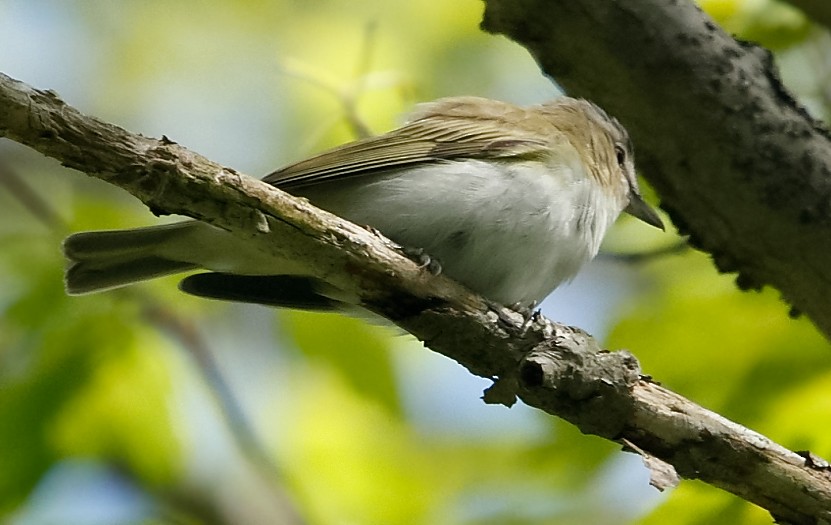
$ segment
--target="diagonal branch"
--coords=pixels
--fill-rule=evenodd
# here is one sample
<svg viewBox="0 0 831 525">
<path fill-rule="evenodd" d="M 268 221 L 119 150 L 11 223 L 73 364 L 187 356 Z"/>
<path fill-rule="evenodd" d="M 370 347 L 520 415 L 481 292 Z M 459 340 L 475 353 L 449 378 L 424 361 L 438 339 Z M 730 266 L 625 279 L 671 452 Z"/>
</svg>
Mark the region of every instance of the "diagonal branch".
<svg viewBox="0 0 831 525">
<path fill-rule="evenodd" d="M 796 311 L 804 312 L 830 340 L 831 336 L 831 188 L 831 140 L 827 129 L 808 115 L 781 83 L 768 51 L 730 37 L 689 0 L 666 1 L 662 0 L 615 1 L 607 0 L 487 0 L 483 26 L 486 30 L 505 34 L 527 48 L 545 71 L 572 94 L 594 99 L 621 120 L 631 134 L 638 151 L 638 164 L 661 198 L 662 205 L 682 233 L 689 234 L 692 245 L 710 253 L 721 272 L 738 272 L 737 285 L 744 289 L 758 289 L 767 284 L 777 288 Z"/>
<path fill-rule="evenodd" d="M 617 441 L 644 455 L 651 464 L 669 462 L 682 476 L 701 479 L 765 507 L 780 519 L 795 523 L 811 523 L 831 518 L 831 477 L 816 459 L 808 460 L 663 388 L 640 374 L 638 362 L 627 352 L 604 352 L 589 334 L 539 318 L 525 328 L 517 315 L 506 310 L 497 315 L 484 301 L 448 279 L 430 274 L 390 247 L 390 243 L 378 235 L 319 210 L 268 185 L 218 165 L 164 138 L 160 140 L 143 137 L 83 115 L 60 100 L 53 92 L 40 91 L 0 74 L 0 134 L 56 159 L 63 164 L 126 189 L 158 213 L 179 213 L 206 221 L 242 237 L 265 252 L 304 261 L 311 273 L 327 280 L 361 300 L 363 305 L 409 331 L 433 350 L 454 359 L 476 375 L 498 379 L 485 396 L 488 402 L 514 403 L 515 395 L 530 405 L 566 419 L 584 431 Z"/>
</svg>

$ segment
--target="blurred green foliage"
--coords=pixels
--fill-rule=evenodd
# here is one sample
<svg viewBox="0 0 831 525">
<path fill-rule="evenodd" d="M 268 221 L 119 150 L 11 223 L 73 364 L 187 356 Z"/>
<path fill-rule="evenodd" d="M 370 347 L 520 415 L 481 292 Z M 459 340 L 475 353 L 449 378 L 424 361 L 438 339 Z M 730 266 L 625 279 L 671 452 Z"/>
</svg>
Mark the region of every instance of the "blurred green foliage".
<svg viewBox="0 0 831 525">
<path fill-rule="evenodd" d="M 22 148 L 0 142 L 0 176 L 21 178 L 60 220 L 38 209 L 4 184 L 0 189 L 0 517 L 13 523 L 45 523 L 43 506 L 76 523 L 275 523 L 287 515 L 277 496 L 284 494 L 310 523 L 457 524 L 770 523 L 767 514 L 711 487 L 688 481 L 665 497 L 652 492 L 638 460 L 563 423 L 522 407 L 484 407 L 477 398 L 486 384 L 472 382 L 458 366 L 391 330 L 335 315 L 282 312 L 197 300 L 177 293 L 174 278 L 91 297 L 69 298 L 62 293 L 60 240 L 67 231 L 142 225 L 157 221 L 141 205 L 119 191 L 46 162 Z M 0 8 L 0 70 L 43 89 L 53 88 L 84 111 L 136 131 L 168 137 L 254 175 L 351 138 L 364 126 L 372 133 L 391 128 L 413 103 L 445 95 L 473 94 L 524 102 L 542 101 L 555 93 L 522 48 L 477 30 L 482 8 L 478 0 L 409 2 L 322 0 L 213 2 L 88 0 L 81 2 L 6 0 Z M 679 393 L 792 447 L 831 457 L 831 353 L 827 344 L 805 320 L 791 320 L 775 292 L 742 293 L 701 254 L 688 252 L 617 270 L 620 277 L 633 283 L 608 331 L 607 346 L 632 348 L 648 372 Z M 827 111 L 822 82 L 827 73 L 828 41 L 798 13 L 771 0 L 703 1 L 699 3 L 731 31 L 777 50 L 786 79 L 812 107 Z M 87 494 L 76 477 L 61 478 L 61 466 L 80 459 L 103 464 L 154 505 L 131 508 L 117 520 L 93 515 L 105 502 L 126 507 L 112 492 Z M 672 236 L 645 231 L 633 221 L 621 221 L 606 243 L 610 251 L 646 250 L 673 242 Z M 239 403 L 237 416 L 223 415 L 214 398 L 223 390 L 224 380 Z M 234 441 L 227 422 L 247 421 L 257 444 Z M 255 445 L 277 465 L 270 475 L 250 449 Z M 216 360 L 222 379 L 213 376 L 204 349 Z M 588 288 L 598 305 L 609 298 Z"/>
<path fill-rule="evenodd" d="M 811 23 L 800 11 L 786 3 L 768 0 L 698 0 L 699 5 L 709 14 L 727 31 L 743 39 L 759 43 L 773 51 L 779 51 L 803 43 L 811 30 Z"/>
</svg>

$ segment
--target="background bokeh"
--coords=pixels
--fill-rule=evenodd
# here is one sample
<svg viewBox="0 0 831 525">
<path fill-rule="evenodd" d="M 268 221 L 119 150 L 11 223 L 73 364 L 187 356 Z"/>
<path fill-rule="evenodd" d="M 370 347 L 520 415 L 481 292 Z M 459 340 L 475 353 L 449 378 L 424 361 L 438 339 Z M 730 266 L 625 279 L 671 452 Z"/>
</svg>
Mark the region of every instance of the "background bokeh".
<svg viewBox="0 0 831 525">
<path fill-rule="evenodd" d="M 177 293 L 175 277 L 95 296 L 69 298 L 63 293 L 60 241 L 68 232 L 159 223 L 146 208 L 123 192 L 4 140 L 0 142 L 0 521 L 14 524 L 209 523 L 290 523 L 294 514 L 320 524 L 466 524 L 771 523 L 765 513 L 713 488 L 689 480 L 666 495 L 651 489 L 639 459 L 600 439 L 582 435 L 567 424 L 521 405 L 510 408 L 483 405 L 479 396 L 489 384 L 395 330 L 336 315 L 310 314 L 200 300 Z M 149 136 L 165 136 L 253 177 L 354 137 L 362 126 L 379 133 L 393 127 L 416 102 L 452 95 L 480 95 L 521 103 L 541 102 L 559 93 L 520 46 L 478 30 L 483 5 L 477 0 L 364 0 L 246 0 L 209 2 L 164 0 L 0 0 L 0 71 L 42 89 L 52 89 L 81 111 Z M 646 371 L 672 389 L 791 448 L 831 457 L 831 349 L 806 320 L 792 320 L 776 292 L 738 293 L 731 277 L 718 275 L 706 255 L 687 250 L 632 261 L 614 254 L 642 253 L 675 245 L 680 240 L 623 217 L 608 237 L 603 255 L 541 306 L 546 316 L 590 330 L 610 348 L 632 348 Z M 701 5 L 730 31 L 774 49 L 786 83 L 818 118 L 828 114 L 831 38 L 797 12 L 771 0 L 701 1 Z"/>
</svg>

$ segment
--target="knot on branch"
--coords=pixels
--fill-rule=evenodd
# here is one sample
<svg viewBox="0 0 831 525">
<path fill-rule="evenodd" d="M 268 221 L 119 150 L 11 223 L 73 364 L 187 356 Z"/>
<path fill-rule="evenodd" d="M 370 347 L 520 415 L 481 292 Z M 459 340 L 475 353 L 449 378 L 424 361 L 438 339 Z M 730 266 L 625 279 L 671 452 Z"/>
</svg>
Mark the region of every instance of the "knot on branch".
<svg viewBox="0 0 831 525">
<path fill-rule="evenodd" d="M 640 366 L 635 357 L 627 351 L 610 352 L 600 349 L 594 340 L 584 334 L 574 334 L 567 338 L 547 340 L 533 349 L 520 361 L 518 378 L 519 386 L 519 396 L 527 403 L 557 414 L 574 424 L 583 432 L 613 439 L 618 437 L 633 414 L 634 399 L 631 394 L 632 388 L 640 378 Z"/>
</svg>

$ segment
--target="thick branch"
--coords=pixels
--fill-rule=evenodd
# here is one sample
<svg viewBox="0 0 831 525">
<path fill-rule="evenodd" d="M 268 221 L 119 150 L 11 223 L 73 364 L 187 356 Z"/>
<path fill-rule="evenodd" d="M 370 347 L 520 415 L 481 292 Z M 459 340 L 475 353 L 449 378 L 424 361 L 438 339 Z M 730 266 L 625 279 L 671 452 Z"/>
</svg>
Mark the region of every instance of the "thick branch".
<svg viewBox="0 0 831 525">
<path fill-rule="evenodd" d="M 827 337 L 831 337 L 831 187 L 831 141 L 827 130 L 811 118 L 790 96 L 780 82 L 769 53 L 758 47 L 732 39 L 689 1 L 640 0 L 634 1 L 584 0 L 488 0 L 483 25 L 489 31 L 503 33 L 527 47 L 544 71 L 573 94 L 596 100 L 624 123 L 634 139 L 639 164 L 681 233 L 689 233 L 693 245 L 712 254 L 716 266 L 723 272 L 738 272 L 737 284 L 744 289 L 756 289 L 770 283 L 797 309 L 807 314 Z"/>
<path fill-rule="evenodd" d="M 517 395 L 528 404 L 571 421 L 583 431 L 616 440 L 654 460 L 667 461 L 686 477 L 696 477 L 752 500 L 792 523 L 814 523 L 820 518 L 831 520 L 831 480 L 825 470 L 764 438 L 703 409 L 642 377 L 636 360 L 626 352 L 603 352 L 592 338 L 581 331 L 539 319 L 526 328 L 505 319 L 513 314 L 502 310 L 501 319 L 481 300 L 450 280 L 431 275 L 393 249 L 386 240 L 260 182 L 220 166 L 165 139 L 149 139 L 82 115 L 62 102 L 54 93 L 38 91 L 0 74 L 0 134 L 27 145 L 72 167 L 128 190 L 158 213 L 178 213 L 204 220 L 244 237 L 263 251 L 306 262 L 310 273 L 324 278 L 356 297 L 368 308 L 396 322 L 438 352 L 457 361 L 477 375 L 499 379 L 486 394 L 487 401 L 511 404 Z"/>
</svg>

